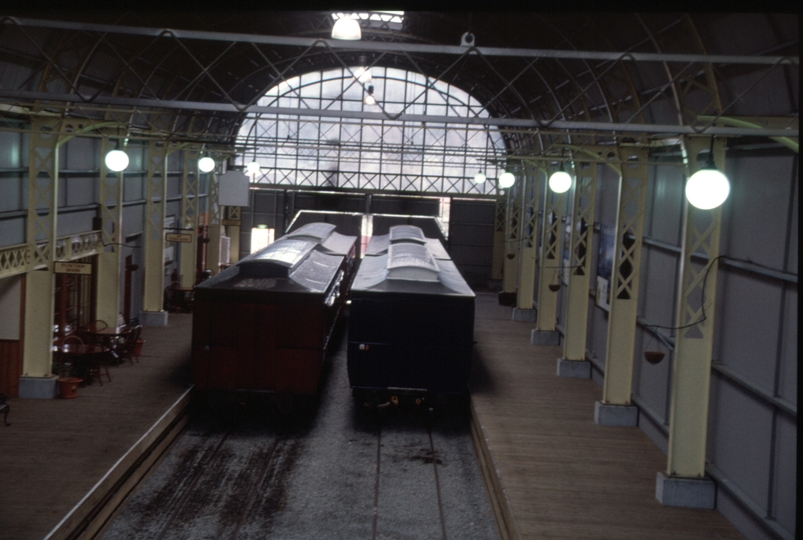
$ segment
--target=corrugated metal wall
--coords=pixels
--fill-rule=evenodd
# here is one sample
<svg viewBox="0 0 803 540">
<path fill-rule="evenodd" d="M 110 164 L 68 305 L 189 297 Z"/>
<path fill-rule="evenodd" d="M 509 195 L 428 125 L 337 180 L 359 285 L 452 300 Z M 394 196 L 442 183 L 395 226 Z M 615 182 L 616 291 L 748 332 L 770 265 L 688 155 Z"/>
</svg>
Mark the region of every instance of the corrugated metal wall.
<svg viewBox="0 0 803 540">
<path fill-rule="evenodd" d="M 482 288 L 487 287 L 491 272 L 495 211 L 495 201 L 484 201 L 452 199 L 449 227 L 449 252 L 456 265 L 469 285 L 475 288 Z"/>
<path fill-rule="evenodd" d="M 723 207 L 721 255 L 750 262 L 720 260 L 716 311 L 707 459 L 728 482 L 720 482 L 716 507 L 749 538 L 770 538 L 774 537 L 731 493 L 737 490 L 758 513 L 770 517 L 789 532 L 795 529 L 796 474 L 797 332 L 798 200 L 798 156 L 787 150 L 777 149 L 729 152 L 726 170 L 732 183 L 731 195 Z M 650 323 L 670 327 L 674 325 L 678 291 L 684 177 L 679 167 L 662 166 L 651 169 L 646 207 L 645 230 L 639 298 L 639 316 Z M 672 351 L 641 326 L 636 336 L 633 388 L 634 398 L 641 408 L 640 427 L 666 453 Z M 600 225 L 615 225 L 618 178 L 614 172 L 600 164 L 595 231 L 592 288 L 596 277 Z M 593 370 L 593 379 L 602 384 L 607 336 L 607 312 L 589 298 L 588 356 L 598 368 Z M 659 365 L 648 364 L 642 354 L 646 348 L 663 350 L 668 354 Z"/>
<path fill-rule="evenodd" d="M 100 146 L 100 138 L 74 137 L 59 147 L 59 165 L 57 237 L 92 231 L 92 219 L 98 215 Z M 27 134 L 0 131 L 0 246 L 20 244 L 26 241 L 25 225 L 27 213 L 28 175 L 27 171 L 28 151 Z M 123 194 L 123 221 L 121 253 L 123 260 L 131 254 L 133 263 L 140 266 L 133 274 L 132 291 L 132 317 L 136 317 L 142 308 L 143 286 L 142 282 L 144 258 L 142 252 L 146 197 L 145 148 L 131 143 L 126 150 L 131 161 L 124 175 Z M 166 214 L 179 220 L 181 213 L 181 168 L 183 160 L 180 151 L 170 154 L 168 164 L 168 201 Z M 199 212 L 206 211 L 207 185 L 201 184 L 199 198 Z M 121 310 L 124 284 L 124 268 L 121 272 L 120 295 Z M 165 266 L 165 275 L 169 276 L 176 263 Z"/>
</svg>

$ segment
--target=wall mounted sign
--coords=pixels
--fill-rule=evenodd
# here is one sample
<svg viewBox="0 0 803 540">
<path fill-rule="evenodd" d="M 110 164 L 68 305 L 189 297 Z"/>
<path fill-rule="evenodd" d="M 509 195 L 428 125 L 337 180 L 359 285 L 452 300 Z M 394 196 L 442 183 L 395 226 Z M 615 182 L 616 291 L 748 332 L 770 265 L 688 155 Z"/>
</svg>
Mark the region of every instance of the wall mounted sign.
<svg viewBox="0 0 803 540">
<path fill-rule="evenodd" d="M 249 194 L 250 180 L 248 176 L 241 171 L 233 170 L 229 170 L 218 178 L 218 204 L 221 206 L 236 206 L 247 207 L 250 205 L 249 200 Z"/>
<path fill-rule="evenodd" d="M 165 240 L 169 242 L 192 243 L 192 233 L 165 233 Z"/>
<path fill-rule="evenodd" d="M 54 262 L 54 272 L 58 274 L 73 274 L 92 275 L 92 265 L 87 263 L 65 262 Z"/>
</svg>

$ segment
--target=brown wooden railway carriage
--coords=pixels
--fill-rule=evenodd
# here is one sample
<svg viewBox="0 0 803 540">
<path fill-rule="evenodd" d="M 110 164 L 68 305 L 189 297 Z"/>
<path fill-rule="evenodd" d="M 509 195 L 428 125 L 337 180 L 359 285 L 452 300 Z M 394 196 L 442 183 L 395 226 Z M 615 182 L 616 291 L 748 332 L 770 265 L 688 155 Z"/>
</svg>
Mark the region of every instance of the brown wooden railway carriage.
<svg viewBox="0 0 803 540">
<path fill-rule="evenodd" d="M 192 350 L 193 380 L 197 391 L 263 391 L 294 395 L 311 395 L 316 393 L 331 338 L 342 317 L 349 284 L 353 278 L 357 238 L 339 235 L 331 224 L 313 223 L 301 228 L 246 258 L 196 287 L 193 320 Z"/>
</svg>

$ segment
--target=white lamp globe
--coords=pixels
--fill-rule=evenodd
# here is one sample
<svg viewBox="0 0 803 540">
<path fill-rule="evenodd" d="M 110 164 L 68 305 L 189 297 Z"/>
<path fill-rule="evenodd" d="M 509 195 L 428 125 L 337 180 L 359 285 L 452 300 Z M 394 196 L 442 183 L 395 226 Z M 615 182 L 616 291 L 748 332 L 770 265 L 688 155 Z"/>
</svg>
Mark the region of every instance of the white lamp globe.
<svg viewBox="0 0 803 540">
<path fill-rule="evenodd" d="M 213 170 L 216 166 L 215 162 L 211 157 L 205 156 L 198 161 L 198 166 L 201 172 L 207 173 Z"/>
<path fill-rule="evenodd" d="M 257 174 L 259 173 L 261 169 L 260 164 L 256 161 L 254 160 L 247 164 L 246 168 L 247 172 L 253 174 Z"/>
<path fill-rule="evenodd" d="M 695 173 L 688 179 L 685 190 L 686 196 L 690 204 L 700 209 L 707 210 L 716 208 L 722 204 L 728 197 L 730 190 L 730 185 L 726 176 L 718 170 L 714 168 L 703 168 Z"/>
<path fill-rule="evenodd" d="M 478 184 L 483 183 L 486 181 L 486 176 L 483 172 L 479 172 L 473 176 L 473 181 Z"/>
<path fill-rule="evenodd" d="M 556 193 L 565 193 L 571 187 L 572 179 L 568 173 L 562 170 L 558 170 L 551 175 L 549 181 L 549 186 L 552 191 Z"/>
<path fill-rule="evenodd" d="M 361 40 L 361 30 L 358 21 L 349 17 L 340 17 L 335 23 L 333 27 L 331 36 L 333 39 L 348 40 Z"/>
<path fill-rule="evenodd" d="M 504 188 L 508 188 L 512 186 L 515 182 L 515 177 L 511 172 L 506 172 L 499 176 L 498 182 L 500 187 Z"/>
<path fill-rule="evenodd" d="M 105 164 L 111 171 L 118 172 L 125 170 L 129 163 L 129 158 L 125 152 L 118 149 L 114 149 L 107 153 L 105 157 Z"/>
<path fill-rule="evenodd" d="M 360 67 L 355 70 L 354 75 L 359 81 L 365 84 L 370 84 L 372 81 L 372 76 L 370 68 Z"/>
</svg>

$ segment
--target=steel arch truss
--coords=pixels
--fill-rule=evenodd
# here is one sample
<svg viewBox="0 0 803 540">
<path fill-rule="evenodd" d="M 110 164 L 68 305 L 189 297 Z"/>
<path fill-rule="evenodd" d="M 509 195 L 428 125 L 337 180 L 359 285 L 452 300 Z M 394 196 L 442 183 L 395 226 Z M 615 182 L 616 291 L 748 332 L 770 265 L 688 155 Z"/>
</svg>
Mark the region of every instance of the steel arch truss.
<svg viewBox="0 0 803 540">
<path fill-rule="evenodd" d="M 413 114 L 427 92 L 438 90 L 439 81 L 447 82 L 475 96 L 493 118 L 481 118 L 471 107 L 461 115 L 466 124 L 518 127 L 501 131 L 507 156 L 486 152 L 482 159 L 502 163 L 511 156 L 545 156 L 561 144 L 612 144 L 626 131 L 665 137 L 680 134 L 705 134 L 797 137 L 797 110 L 790 111 L 790 130 L 784 132 L 760 127 L 723 127 L 720 121 L 745 94 L 756 91 L 757 81 L 723 104 L 718 88 L 727 82 L 721 70 L 726 66 L 741 65 L 764 71 L 758 81 L 779 68 L 799 73 L 798 57 L 760 55 L 707 55 L 694 20 L 689 15 L 628 15 L 626 24 L 641 23 L 643 35 L 631 32 L 624 39 L 588 14 L 570 18 L 557 15 L 533 16 L 547 35 L 542 49 L 447 46 L 410 41 L 413 37 L 380 28 L 365 41 L 349 43 L 300 35 L 324 35 L 332 22 L 320 13 L 289 16 L 291 36 L 182 30 L 6 17 L 0 18 L 0 48 L 4 63 L 20 71 L 20 76 L 9 78 L 0 89 L 0 96 L 16 114 L 50 113 L 124 125 L 130 137 L 180 139 L 224 145 L 231 151 L 240 150 L 236 136 L 239 126 L 263 113 L 280 114 L 279 108 L 268 110 L 258 104 L 268 89 L 305 73 L 359 65 L 393 67 L 421 73 L 427 78 L 421 92 L 394 108 L 380 103 L 374 119 L 378 124 L 395 119 L 423 122 L 445 121 L 446 116 Z M 493 192 L 444 177 L 423 179 L 418 185 L 405 183 L 404 171 L 392 172 L 392 181 L 384 182 L 381 168 L 374 177 L 336 179 L 347 188 L 497 195 Z M 279 184 L 317 187 L 333 182 L 300 170 L 279 175 Z M 314 117 L 332 116 L 332 110 L 302 103 L 286 114 Z M 347 153 L 374 152 L 371 141 L 353 140 Z M 667 103 L 675 110 L 677 120 L 659 122 Z M 663 70 L 663 79 L 655 76 L 656 66 Z M 448 149 L 465 153 L 458 143 Z M 380 142 L 386 133 L 379 127 Z M 578 135 L 580 130 L 597 133 Z M 642 52 L 649 46 L 657 52 Z"/>
</svg>

